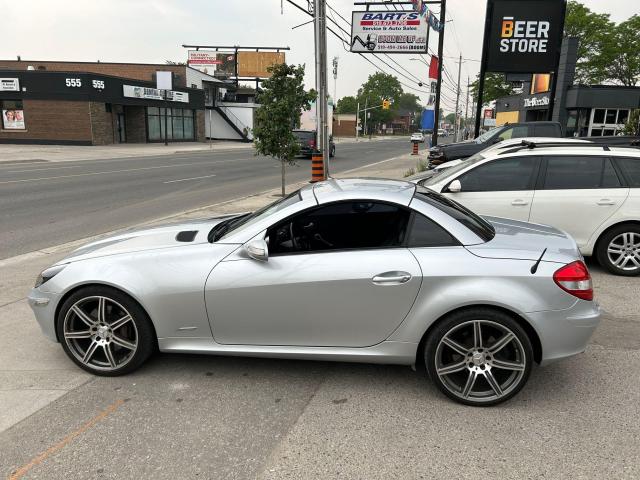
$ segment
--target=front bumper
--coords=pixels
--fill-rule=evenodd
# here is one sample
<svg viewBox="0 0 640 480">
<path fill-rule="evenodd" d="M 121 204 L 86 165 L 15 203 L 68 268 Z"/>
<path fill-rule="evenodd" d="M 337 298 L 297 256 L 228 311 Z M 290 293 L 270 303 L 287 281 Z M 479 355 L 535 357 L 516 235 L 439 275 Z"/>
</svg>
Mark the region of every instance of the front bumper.
<svg viewBox="0 0 640 480">
<path fill-rule="evenodd" d="M 527 313 L 529 319 L 536 329 L 542 345 L 542 357 L 541 366 L 584 352 L 591 337 L 600 322 L 601 312 L 600 305 L 596 301 L 591 302 L 582 300 L 578 300 L 571 308 L 564 310 Z"/>
<path fill-rule="evenodd" d="M 27 298 L 28 303 L 31 308 L 42 331 L 45 336 L 54 342 L 58 342 L 55 326 L 55 312 L 61 295 L 40 290 L 39 288 L 33 288 Z"/>
</svg>

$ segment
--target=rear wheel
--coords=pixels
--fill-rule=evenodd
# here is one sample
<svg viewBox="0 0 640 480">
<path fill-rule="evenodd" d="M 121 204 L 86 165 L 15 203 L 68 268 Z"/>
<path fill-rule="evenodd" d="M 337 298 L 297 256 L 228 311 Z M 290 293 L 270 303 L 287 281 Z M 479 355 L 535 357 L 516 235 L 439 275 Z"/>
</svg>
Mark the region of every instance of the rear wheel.
<svg viewBox="0 0 640 480">
<path fill-rule="evenodd" d="M 445 318 L 430 335 L 425 346 L 425 363 L 428 374 L 442 392 L 454 400 L 467 405 L 480 406 L 489 406 L 501 403 L 511 398 L 521 390 L 528 380 L 533 360 L 533 351 L 531 343 L 527 335 L 514 319 L 502 312 L 484 308 L 478 308 L 455 313 Z"/>
<path fill-rule="evenodd" d="M 96 375 L 111 376 L 121 375 L 135 370 L 153 353 L 156 341 L 151 322 L 142 308 L 132 299 L 120 291 L 109 287 L 95 286 L 81 289 L 70 296 L 61 307 L 57 320 L 57 333 L 65 352 L 78 366 Z"/>
<path fill-rule="evenodd" d="M 596 255 L 599 263 L 607 270 L 613 274 L 625 276 L 635 276 L 640 275 L 640 226 L 633 224 L 624 224 L 613 228 L 602 236 L 598 244 Z"/>
</svg>

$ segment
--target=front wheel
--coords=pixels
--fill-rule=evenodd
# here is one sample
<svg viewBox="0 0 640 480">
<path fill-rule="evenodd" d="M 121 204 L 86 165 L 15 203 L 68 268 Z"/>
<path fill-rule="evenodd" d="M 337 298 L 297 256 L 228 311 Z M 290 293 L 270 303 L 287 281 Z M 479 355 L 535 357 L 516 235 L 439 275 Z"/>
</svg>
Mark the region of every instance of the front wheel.
<svg viewBox="0 0 640 480">
<path fill-rule="evenodd" d="M 533 351 L 531 343 L 527 335 L 517 322 L 507 314 L 489 309 L 479 308 L 455 313 L 445 318 L 430 335 L 425 346 L 425 363 L 428 374 L 442 392 L 453 400 L 463 404 L 475 406 L 490 406 L 504 402 L 518 393 L 526 383 L 530 374 L 533 358 Z"/>
<path fill-rule="evenodd" d="M 598 243 L 597 252 L 596 251 L 598 261 L 605 269 L 614 274 L 625 276 L 635 276 L 640 275 L 640 226 L 632 224 L 627 224 L 615 227 L 605 234 Z"/>
<path fill-rule="evenodd" d="M 138 303 L 120 291 L 109 287 L 95 286 L 81 289 L 70 296 L 61 307 L 57 320 L 57 329 L 58 337 L 66 354 L 79 366 L 90 373 L 105 376 L 115 376 L 124 374 L 135 370 L 153 353 L 156 342 L 155 335 L 150 319 Z"/>
</svg>

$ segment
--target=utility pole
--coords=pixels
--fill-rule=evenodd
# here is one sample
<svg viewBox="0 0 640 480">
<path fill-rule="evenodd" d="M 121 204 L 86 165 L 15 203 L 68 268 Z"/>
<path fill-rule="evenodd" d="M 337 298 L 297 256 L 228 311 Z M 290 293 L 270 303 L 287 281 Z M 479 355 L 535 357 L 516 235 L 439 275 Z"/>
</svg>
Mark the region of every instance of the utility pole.
<svg viewBox="0 0 640 480">
<path fill-rule="evenodd" d="M 314 0 L 314 22 L 315 44 L 316 86 L 318 94 L 316 106 L 318 150 L 323 158 L 324 177 L 328 179 L 329 171 L 328 114 L 327 101 L 328 97 L 327 82 L 327 62 L 326 39 L 326 0 Z"/>
<path fill-rule="evenodd" d="M 468 133 L 467 125 L 468 121 L 468 115 L 469 99 L 469 95 L 470 81 L 468 76 L 467 81 L 466 101 L 465 104 L 465 130 Z"/>
<path fill-rule="evenodd" d="M 359 102 L 358 100 L 357 105 L 356 124 L 355 128 L 356 128 L 355 137 L 356 139 L 356 143 L 359 139 L 359 122 L 360 124 L 359 113 L 360 109 L 359 108 Z"/>
<path fill-rule="evenodd" d="M 460 89 L 461 73 L 462 59 L 462 55 L 460 51 L 459 61 L 458 64 L 459 65 L 458 72 L 457 87 L 456 96 L 455 119 L 454 141 L 456 142 L 459 141 L 459 126 L 460 122 L 459 107 L 459 102 L 461 90 Z"/>
<path fill-rule="evenodd" d="M 432 135 L 432 145 L 436 146 L 438 142 L 438 136 L 437 134 L 439 126 L 440 106 L 440 95 L 442 84 L 442 74 L 444 55 L 443 56 L 444 39 L 446 3 L 446 0 L 441 0 L 440 19 L 440 24 L 442 29 L 439 33 L 438 46 L 438 69 L 437 88 L 434 109 L 434 127 Z"/>
</svg>

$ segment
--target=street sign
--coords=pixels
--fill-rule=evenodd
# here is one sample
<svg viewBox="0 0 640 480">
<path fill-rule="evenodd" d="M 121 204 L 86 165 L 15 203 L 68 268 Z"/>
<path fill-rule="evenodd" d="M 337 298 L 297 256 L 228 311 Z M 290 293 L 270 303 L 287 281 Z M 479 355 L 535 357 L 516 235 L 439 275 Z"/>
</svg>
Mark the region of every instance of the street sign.
<svg viewBox="0 0 640 480">
<path fill-rule="evenodd" d="M 428 30 L 429 26 L 420 16 L 418 12 L 408 11 L 357 11 L 352 13 L 351 51 L 358 53 L 427 53 Z"/>
</svg>

